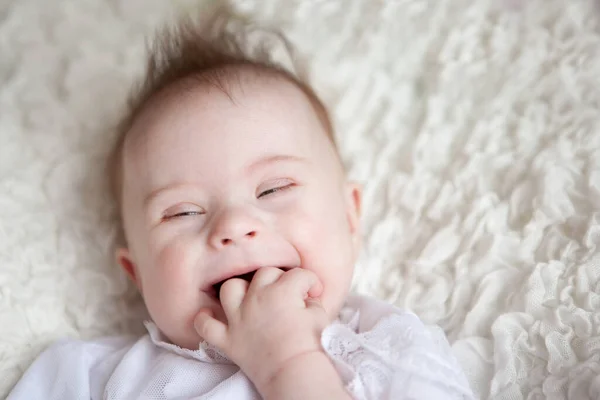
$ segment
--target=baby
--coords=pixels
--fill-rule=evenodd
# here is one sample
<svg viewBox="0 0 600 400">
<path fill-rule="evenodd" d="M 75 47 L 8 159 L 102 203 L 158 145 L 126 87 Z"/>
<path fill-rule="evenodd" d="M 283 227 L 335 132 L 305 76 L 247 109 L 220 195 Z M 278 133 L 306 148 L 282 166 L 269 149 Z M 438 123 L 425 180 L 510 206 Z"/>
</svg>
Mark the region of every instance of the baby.
<svg viewBox="0 0 600 400">
<path fill-rule="evenodd" d="M 352 274 L 361 243 L 359 223 L 361 193 L 359 184 L 347 182 L 334 139 L 334 131 L 325 106 L 306 82 L 270 60 L 266 51 L 250 56 L 243 36 L 228 31 L 229 11 L 221 8 L 199 24 L 181 24 L 178 29 L 163 34 L 151 53 L 146 79 L 135 93 L 112 158 L 112 175 L 124 233 L 122 247 L 117 250 L 118 262 L 139 289 L 152 320 L 146 322 L 148 334 L 140 338 L 115 337 L 90 341 L 66 340 L 53 345 L 36 360 L 9 396 L 10 400 L 127 399 L 474 399 L 473 394 L 443 334 L 424 326 L 415 315 L 379 301 L 350 294 Z"/>
</svg>

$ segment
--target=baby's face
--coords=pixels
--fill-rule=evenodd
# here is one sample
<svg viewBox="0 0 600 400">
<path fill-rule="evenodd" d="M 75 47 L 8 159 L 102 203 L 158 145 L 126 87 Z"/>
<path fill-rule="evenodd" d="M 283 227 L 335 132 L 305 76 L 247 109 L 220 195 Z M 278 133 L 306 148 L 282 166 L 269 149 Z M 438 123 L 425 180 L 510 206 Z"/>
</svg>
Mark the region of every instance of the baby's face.
<svg viewBox="0 0 600 400">
<path fill-rule="evenodd" d="M 118 252 L 120 262 L 139 288 L 152 319 L 172 342 L 184 348 L 197 349 L 201 339 L 194 330 L 193 320 L 201 308 L 209 307 L 220 320 L 227 322 L 212 285 L 231 277 L 244 274 L 265 266 L 310 269 L 320 278 L 324 287 L 321 302 L 332 319 L 337 314 L 349 290 L 355 261 L 360 244 L 358 221 L 360 194 L 357 186 L 346 181 L 334 149 L 308 100 L 298 88 L 284 81 L 258 79 L 234 90 L 233 100 L 215 88 L 204 88 L 164 96 L 152 104 L 137 118 L 124 145 L 123 221 L 129 247 Z"/>
</svg>

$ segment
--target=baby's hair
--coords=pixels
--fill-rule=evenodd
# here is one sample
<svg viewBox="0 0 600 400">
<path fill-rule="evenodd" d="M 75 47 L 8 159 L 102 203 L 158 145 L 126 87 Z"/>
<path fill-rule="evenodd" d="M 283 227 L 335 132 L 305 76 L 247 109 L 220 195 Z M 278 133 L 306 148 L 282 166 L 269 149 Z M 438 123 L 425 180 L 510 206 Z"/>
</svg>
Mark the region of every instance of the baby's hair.
<svg viewBox="0 0 600 400">
<path fill-rule="evenodd" d="M 180 18 L 178 22 L 164 28 L 157 33 L 148 49 L 148 57 L 144 78 L 130 93 L 126 110 L 117 128 L 116 141 L 108 160 L 110 187 L 121 217 L 121 211 L 123 176 L 123 149 L 126 137 L 136 119 L 151 100 L 160 92 L 177 85 L 178 92 L 200 87 L 215 88 L 232 98 L 231 86 L 251 76 L 281 79 L 294 83 L 306 96 L 335 148 L 334 130 L 326 107 L 311 87 L 291 45 L 284 35 L 278 31 L 256 27 L 251 21 L 237 14 L 227 5 L 222 2 L 215 2 L 219 4 L 210 9 L 204 9 L 198 19 Z M 279 48 L 283 48 L 292 62 L 294 71 L 286 68 L 273 59 L 274 44 L 279 44 Z M 120 222 L 119 244 L 125 244 L 125 239 Z M 253 44 L 253 40 L 259 41 Z"/>
</svg>

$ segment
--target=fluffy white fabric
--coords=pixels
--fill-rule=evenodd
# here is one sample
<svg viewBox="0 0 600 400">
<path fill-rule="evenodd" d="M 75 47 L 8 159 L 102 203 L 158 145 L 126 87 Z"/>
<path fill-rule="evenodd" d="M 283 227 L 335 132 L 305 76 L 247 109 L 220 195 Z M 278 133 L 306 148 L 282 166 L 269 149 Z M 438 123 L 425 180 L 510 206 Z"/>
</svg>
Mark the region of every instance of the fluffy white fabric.
<svg viewBox="0 0 600 400">
<path fill-rule="evenodd" d="M 484 399 L 597 399 L 600 395 L 600 12 L 594 0 L 386 0 L 236 0 L 241 9 L 261 19 L 278 22 L 310 60 L 315 82 L 332 109 L 338 128 L 340 147 L 352 177 L 364 182 L 364 251 L 356 273 L 355 288 L 413 310 L 425 321 L 440 324 L 447 333 L 474 389 Z M 119 109 L 130 81 L 141 73 L 145 35 L 167 17 L 171 9 L 201 8 L 199 1 L 127 0 L 18 0 L 0 2 L 0 395 L 6 394 L 35 356 L 53 340 L 66 336 L 90 337 L 127 332 L 142 332 L 143 305 L 112 260 L 113 213 L 101 167 L 111 136 L 108 125 Z"/>
</svg>

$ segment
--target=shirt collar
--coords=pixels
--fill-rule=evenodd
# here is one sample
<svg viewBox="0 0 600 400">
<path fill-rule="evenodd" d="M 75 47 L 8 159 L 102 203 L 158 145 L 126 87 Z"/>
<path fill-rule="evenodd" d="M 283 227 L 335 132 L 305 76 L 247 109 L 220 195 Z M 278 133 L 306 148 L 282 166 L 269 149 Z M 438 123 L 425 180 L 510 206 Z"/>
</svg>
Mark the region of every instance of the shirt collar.
<svg viewBox="0 0 600 400">
<path fill-rule="evenodd" d="M 150 338 L 155 345 L 159 347 L 184 357 L 189 358 L 208 363 L 225 364 L 234 364 L 229 358 L 218 349 L 207 342 L 203 340 L 199 345 L 198 350 L 194 350 L 186 349 L 168 342 L 165 337 L 153 321 L 147 320 L 144 324 L 149 334 Z"/>
</svg>

